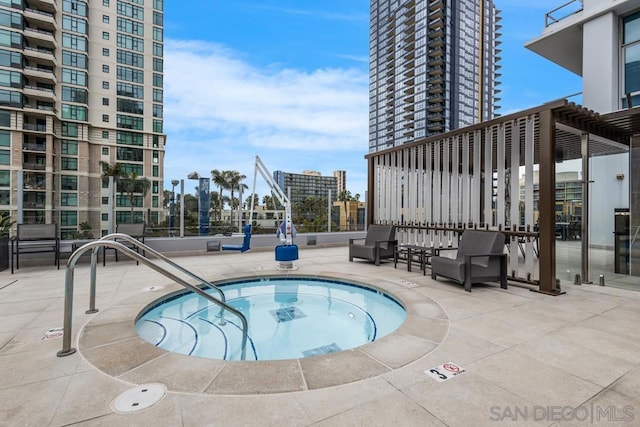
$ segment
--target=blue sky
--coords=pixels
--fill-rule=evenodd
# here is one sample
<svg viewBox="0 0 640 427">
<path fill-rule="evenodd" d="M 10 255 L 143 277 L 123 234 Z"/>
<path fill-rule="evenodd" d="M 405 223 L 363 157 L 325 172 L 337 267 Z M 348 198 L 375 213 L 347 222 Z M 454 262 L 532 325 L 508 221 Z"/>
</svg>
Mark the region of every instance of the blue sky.
<svg viewBox="0 0 640 427">
<path fill-rule="evenodd" d="M 337 169 L 347 170 L 347 190 L 364 195 L 366 188 L 366 163 L 364 157 L 368 150 L 368 58 L 369 0 L 191 0 L 187 2 L 165 1 L 165 94 L 164 129 L 168 136 L 165 161 L 165 189 L 171 189 L 170 180 L 184 178 L 194 170 L 207 177 L 212 169 L 235 170 L 248 176 L 246 184 L 252 187 L 255 155 L 259 155 L 269 169 L 300 173 L 304 170 L 316 170 L 327 176 Z M 562 4 L 563 0 L 496 0 L 496 7 L 502 11 L 502 114 L 507 114 L 582 91 L 580 78 L 525 49 L 524 43 L 539 35 L 544 25 L 544 14 Z M 192 192 L 196 181 L 185 181 L 185 192 Z M 265 186 L 259 182 L 258 194 L 266 194 Z"/>
</svg>

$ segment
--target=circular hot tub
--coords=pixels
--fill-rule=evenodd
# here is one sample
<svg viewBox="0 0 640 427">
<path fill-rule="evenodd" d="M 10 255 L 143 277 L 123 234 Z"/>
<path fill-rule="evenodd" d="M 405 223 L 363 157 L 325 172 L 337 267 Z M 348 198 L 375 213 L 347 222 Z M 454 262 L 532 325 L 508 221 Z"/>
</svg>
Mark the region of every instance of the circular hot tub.
<svg viewBox="0 0 640 427">
<path fill-rule="evenodd" d="M 242 345 L 243 340 L 242 323 L 238 317 L 192 292 L 178 293 L 152 303 L 136 320 L 136 330 L 143 339 L 167 351 L 219 360 L 271 360 L 292 359 L 329 354 L 357 347 L 372 342 L 395 331 L 406 319 L 406 310 L 397 300 L 387 293 L 362 284 L 328 278 L 280 276 L 233 280 L 215 284 L 224 291 L 227 304 L 244 314 L 248 324 L 246 347 L 243 358 Z"/>
</svg>

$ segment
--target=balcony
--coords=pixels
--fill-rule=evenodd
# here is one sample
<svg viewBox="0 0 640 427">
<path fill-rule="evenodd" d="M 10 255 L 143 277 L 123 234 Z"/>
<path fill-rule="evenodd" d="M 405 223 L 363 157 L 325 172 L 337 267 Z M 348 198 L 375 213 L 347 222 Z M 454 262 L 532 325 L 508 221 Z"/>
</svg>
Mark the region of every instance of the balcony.
<svg viewBox="0 0 640 427">
<path fill-rule="evenodd" d="M 46 165 L 41 163 L 33 162 L 23 162 L 23 170 L 28 171 L 28 170 L 37 171 L 43 171 L 46 169 Z"/>
<path fill-rule="evenodd" d="M 439 66 L 435 66 L 437 67 L 431 67 L 428 71 L 428 73 L 430 76 L 441 75 L 443 74 L 443 67 Z"/>
<path fill-rule="evenodd" d="M 438 47 L 439 48 L 429 49 L 428 53 L 429 57 L 435 58 L 436 57 L 440 57 L 442 56 L 444 52 L 442 48 Z"/>
<path fill-rule="evenodd" d="M 439 84 L 433 84 L 428 87 L 428 93 L 431 94 L 439 94 L 443 93 L 443 85 Z"/>
<path fill-rule="evenodd" d="M 437 0 L 430 2 L 428 6 L 430 11 L 435 11 L 433 10 L 441 9 L 444 7 L 443 2 L 442 0 Z"/>
<path fill-rule="evenodd" d="M 440 103 L 436 103 L 432 104 L 429 104 L 427 110 L 430 113 L 439 113 L 443 111 L 443 105 Z"/>
<path fill-rule="evenodd" d="M 35 44 L 41 44 L 45 46 L 51 47 L 55 47 L 55 41 L 54 32 L 45 30 L 28 27 L 24 29 L 24 37 L 29 40 L 35 40 L 39 42 Z"/>
<path fill-rule="evenodd" d="M 46 124 L 34 123 L 23 123 L 23 130 L 29 131 L 42 132 L 46 132 L 47 128 Z"/>
<path fill-rule="evenodd" d="M 427 99 L 430 104 L 433 103 L 441 103 L 443 102 L 443 98 L 442 94 L 434 94 L 429 96 L 428 95 Z"/>
<path fill-rule="evenodd" d="M 23 142 L 23 151 L 40 152 L 45 152 L 46 150 L 46 142 Z"/>
<path fill-rule="evenodd" d="M 51 102 L 55 102 L 56 97 L 54 92 L 52 89 L 41 87 L 29 85 L 25 85 L 23 88 L 24 95 L 28 97 L 33 104 L 32 99 L 43 100 Z"/>
<path fill-rule="evenodd" d="M 55 18 L 53 13 L 48 12 L 29 8 L 24 9 L 24 16 L 31 25 L 35 27 L 41 28 L 52 31 L 55 30 L 56 24 Z"/>
<path fill-rule="evenodd" d="M 32 78 L 47 81 L 51 83 L 57 83 L 55 75 L 53 72 L 53 68 L 49 68 L 40 66 L 39 67 L 29 66 L 25 66 L 23 70 L 23 74 L 28 78 Z"/>
<path fill-rule="evenodd" d="M 440 66 L 444 64 L 442 56 L 439 57 L 431 58 L 427 61 L 427 65 L 430 67 Z"/>
<path fill-rule="evenodd" d="M 34 59 L 47 62 L 54 66 L 57 65 L 56 60 L 54 54 L 54 50 L 52 49 L 41 47 L 34 47 L 26 46 L 24 49 L 24 55 L 29 59 Z"/>
<path fill-rule="evenodd" d="M 46 11 L 51 13 L 55 13 L 57 10 L 57 8 L 55 0 L 29 0 L 29 3 L 30 7 L 36 9 L 40 11 Z"/>
</svg>

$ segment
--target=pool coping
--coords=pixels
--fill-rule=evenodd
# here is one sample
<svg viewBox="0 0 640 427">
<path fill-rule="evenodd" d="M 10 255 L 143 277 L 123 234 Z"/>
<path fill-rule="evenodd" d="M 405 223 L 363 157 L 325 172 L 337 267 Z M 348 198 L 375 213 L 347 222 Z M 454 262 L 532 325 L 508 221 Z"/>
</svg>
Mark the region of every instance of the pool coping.
<svg viewBox="0 0 640 427">
<path fill-rule="evenodd" d="M 399 369 L 429 354 L 441 344 L 448 332 L 449 319 L 442 307 L 411 284 L 351 274 L 338 274 L 331 272 L 320 272 L 313 274 L 303 274 L 293 271 L 264 271 L 251 274 L 243 273 L 221 275 L 216 281 L 286 276 L 324 278 L 358 283 L 390 294 L 407 309 L 407 319 L 396 331 L 371 343 L 349 350 L 307 358 L 265 361 L 227 361 L 190 356 L 168 352 L 145 341 L 136 334 L 135 321 L 139 313 L 159 298 L 184 289 L 176 284 L 162 285 L 144 288 L 137 294 L 107 307 L 96 314 L 79 330 L 77 346 L 80 353 L 90 364 L 107 375 L 132 384 L 164 383 L 169 391 L 218 395 L 249 395 L 307 391 L 336 386 L 379 376 Z"/>
</svg>

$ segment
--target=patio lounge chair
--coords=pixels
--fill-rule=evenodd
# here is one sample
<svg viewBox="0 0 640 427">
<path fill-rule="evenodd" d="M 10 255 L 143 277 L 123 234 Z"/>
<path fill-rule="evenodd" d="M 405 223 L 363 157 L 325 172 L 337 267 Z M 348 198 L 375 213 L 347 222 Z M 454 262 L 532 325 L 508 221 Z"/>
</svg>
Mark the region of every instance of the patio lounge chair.
<svg viewBox="0 0 640 427">
<path fill-rule="evenodd" d="M 375 265 L 380 265 L 380 259 L 393 258 L 397 241 L 395 238 L 395 227 L 391 225 L 369 225 L 365 239 L 349 239 L 349 261 L 352 262 L 354 258 L 366 259 L 375 262 Z M 355 243 L 356 240 L 364 240 L 364 243 Z"/>
<path fill-rule="evenodd" d="M 499 281 L 502 288 L 507 289 L 506 256 L 504 252 L 505 238 L 504 234 L 500 232 L 465 230 L 462 235 L 457 250 L 457 255 L 455 259 L 433 255 L 431 262 L 432 280 L 438 276 L 442 276 L 464 285 L 466 291 L 471 292 L 471 284 L 489 281 Z"/>
</svg>

